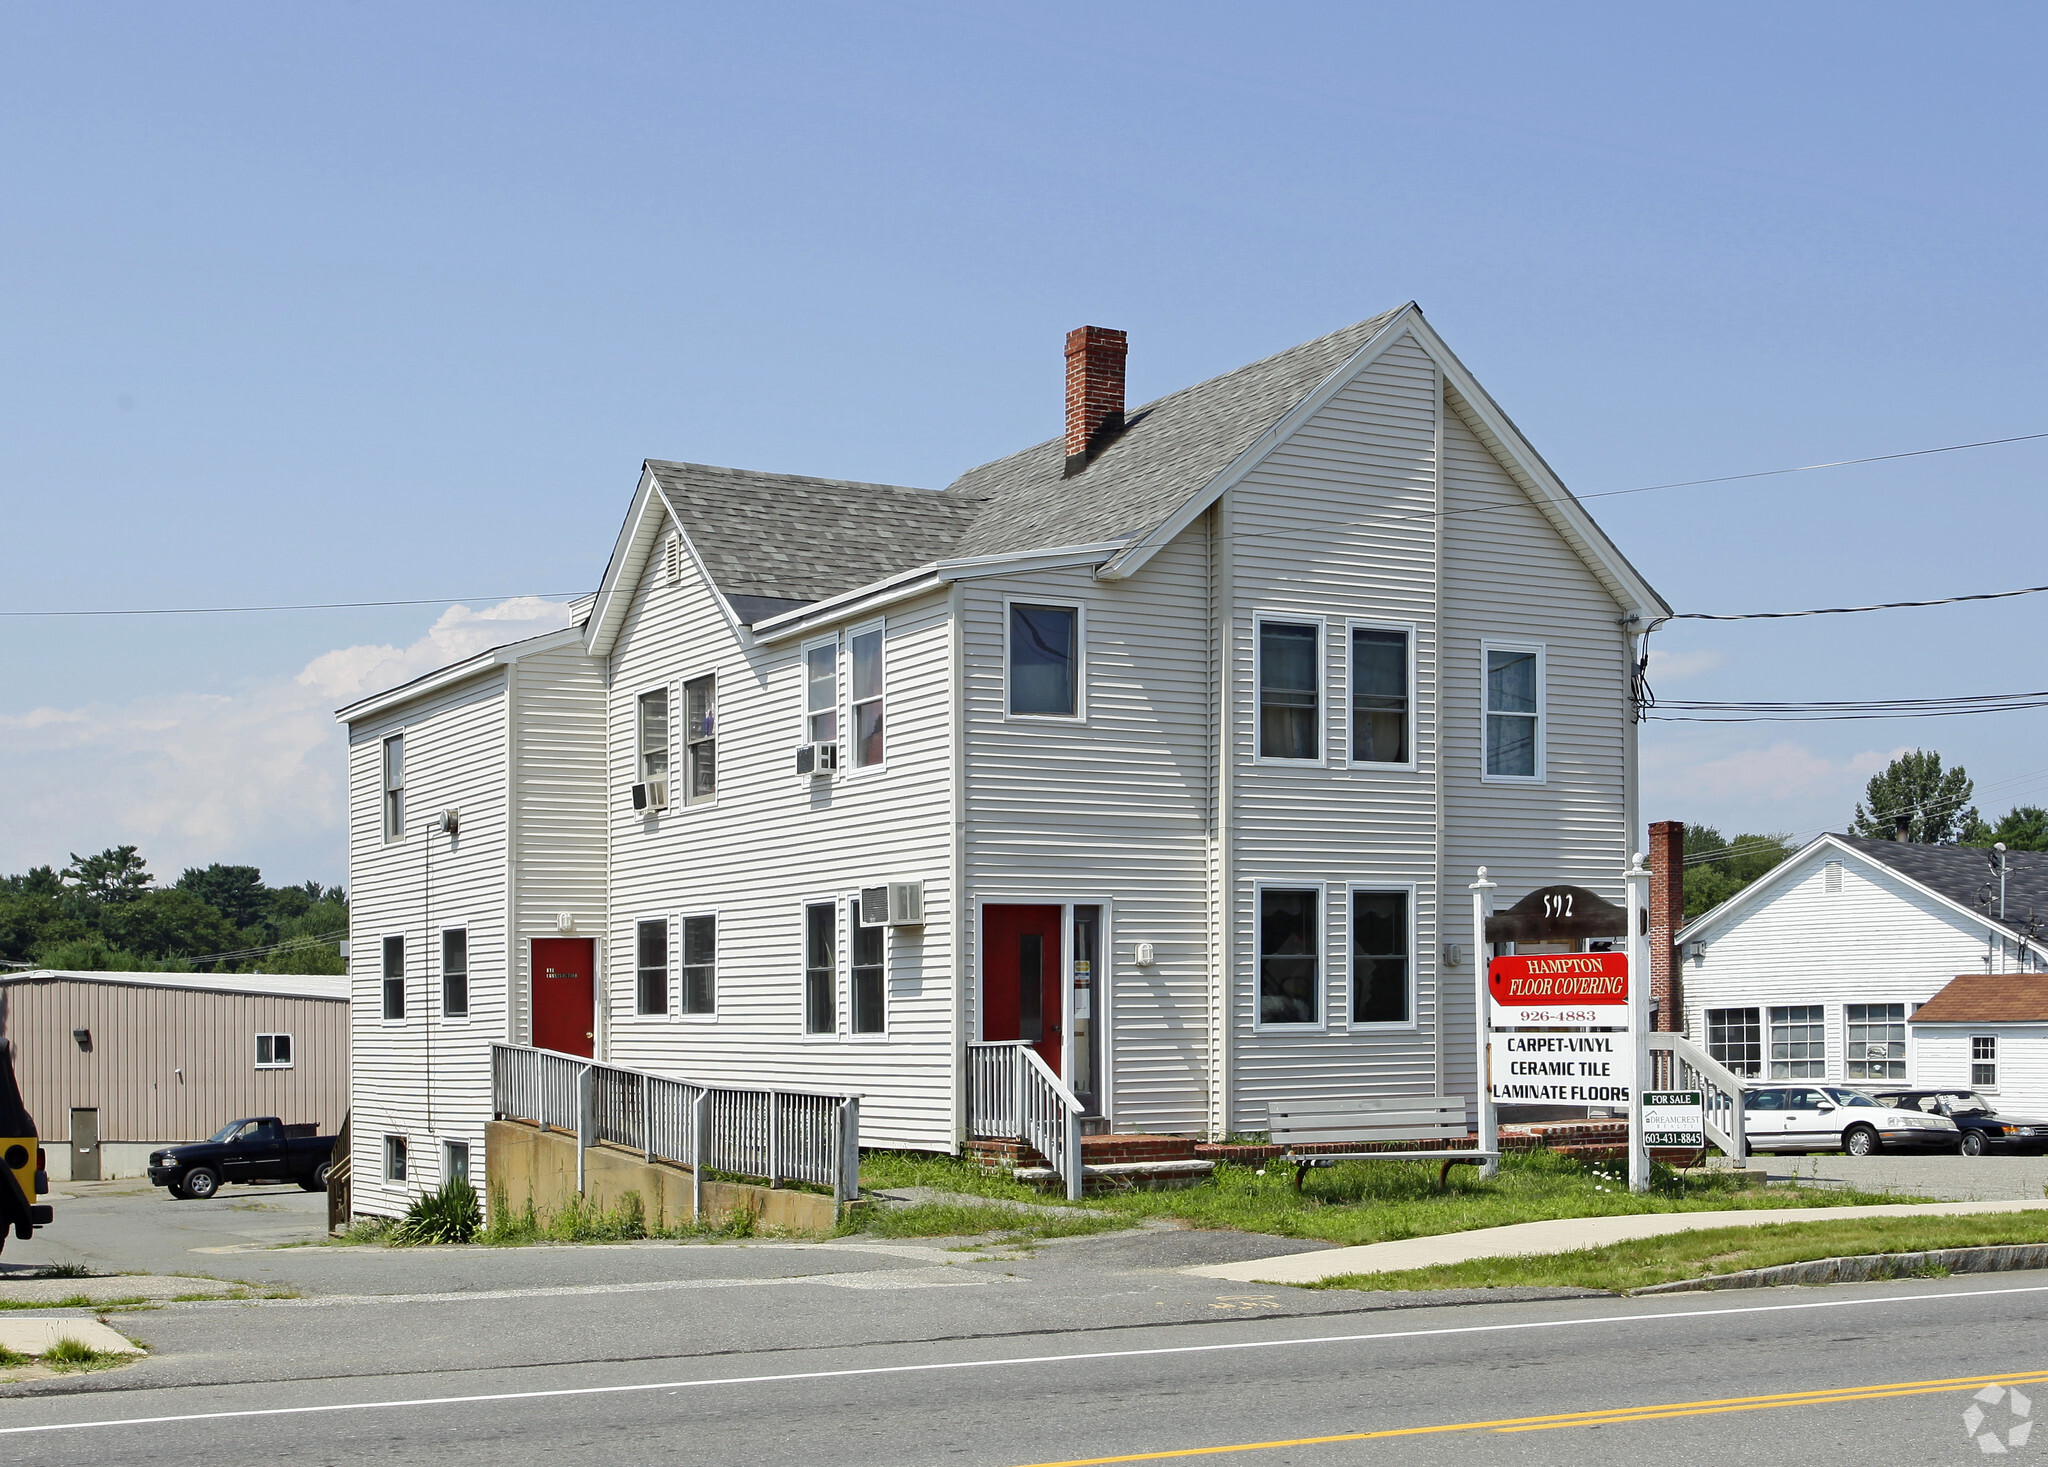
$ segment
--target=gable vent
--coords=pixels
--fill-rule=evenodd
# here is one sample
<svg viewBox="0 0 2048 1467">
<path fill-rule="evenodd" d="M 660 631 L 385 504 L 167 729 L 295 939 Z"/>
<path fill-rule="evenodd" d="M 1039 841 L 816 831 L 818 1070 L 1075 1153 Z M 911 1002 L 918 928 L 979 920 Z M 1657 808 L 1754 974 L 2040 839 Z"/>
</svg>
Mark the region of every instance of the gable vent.
<svg viewBox="0 0 2048 1467">
<path fill-rule="evenodd" d="M 681 538 L 679 533 L 671 531 L 664 537 L 662 545 L 662 571 L 665 583 L 672 585 L 681 580 L 682 568 Z"/>
<path fill-rule="evenodd" d="M 1824 868 L 1824 891 L 1828 894 L 1839 894 L 1843 889 L 1843 864 L 1839 861 L 1827 862 Z"/>
</svg>

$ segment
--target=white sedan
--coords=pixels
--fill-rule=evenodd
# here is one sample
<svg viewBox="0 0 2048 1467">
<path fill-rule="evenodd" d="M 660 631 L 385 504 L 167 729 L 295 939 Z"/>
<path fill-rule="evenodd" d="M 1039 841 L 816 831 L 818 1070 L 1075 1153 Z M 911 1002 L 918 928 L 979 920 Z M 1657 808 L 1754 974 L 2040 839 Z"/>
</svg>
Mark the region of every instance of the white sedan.
<svg viewBox="0 0 2048 1467">
<path fill-rule="evenodd" d="M 1780 1085 L 1749 1090 L 1744 1103 L 1746 1139 L 1751 1152 L 1805 1152 L 1839 1150 L 1860 1157 L 1889 1149 L 1957 1150 L 1961 1139 L 1956 1123 L 1947 1117 L 1885 1107 L 1864 1093 L 1832 1085 Z"/>
</svg>

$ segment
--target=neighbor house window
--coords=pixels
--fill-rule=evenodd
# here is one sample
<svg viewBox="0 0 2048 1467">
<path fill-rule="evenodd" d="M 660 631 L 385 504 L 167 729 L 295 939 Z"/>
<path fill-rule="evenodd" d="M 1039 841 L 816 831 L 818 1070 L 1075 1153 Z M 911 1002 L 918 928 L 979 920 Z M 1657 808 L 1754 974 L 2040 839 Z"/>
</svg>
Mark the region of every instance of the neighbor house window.
<svg viewBox="0 0 2048 1467">
<path fill-rule="evenodd" d="M 1760 1008 L 1712 1008 L 1705 1011 L 1707 1046 L 1709 1056 L 1737 1075 L 1759 1077 L 1762 1073 L 1762 1029 Z"/>
<path fill-rule="evenodd" d="M 805 994 L 805 1029 L 808 1034 L 835 1034 L 837 1017 L 835 927 L 835 909 L 832 903 L 818 903 L 805 906 L 804 936 Z"/>
<path fill-rule="evenodd" d="M 1825 1078 L 1825 1030 L 1823 1007 L 1818 1005 L 1775 1007 L 1770 1009 L 1770 1079 Z"/>
<path fill-rule="evenodd" d="M 884 1002 L 885 982 L 884 951 L 885 927 L 861 925 L 860 901 L 856 897 L 848 906 L 851 940 L 851 1028 L 853 1033 L 882 1033 L 885 1028 Z"/>
<path fill-rule="evenodd" d="M 1905 1004 L 1845 1004 L 1845 1077 L 1850 1080 L 1906 1080 L 1906 1039 Z"/>
<path fill-rule="evenodd" d="M 637 1012 L 642 1015 L 659 1015 L 668 1013 L 668 924 L 666 920 L 648 920 L 637 923 L 636 956 L 637 984 Z"/>
<path fill-rule="evenodd" d="M 1533 649 L 1485 648 L 1485 774 L 1490 777 L 1536 779 L 1542 775 L 1541 655 Z"/>
<path fill-rule="evenodd" d="M 292 1038 L 291 1034 L 259 1034 L 255 1036 L 255 1068 L 262 1069 L 293 1068 L 293 1053 Z"/>
<path fill-rule="evenodd" d="M 1974 1088 L 1995 1088 L 1997 1084 L 1997 1039 L 1990 1036 L 1976 1036 L 1971 1039 L 1972 1062 L 1971 1071 L 1971 1083 Z"/>
<path fill-rule="evenodd" d="M 468 1012 L 467 929 L 449 929 L 442 933 L 442 964 L 443 1010 L 445 1017 L 466 1017 Z"/>
<path fill-rule="evenodd" d="M 1402 630 L 1357 627 L 1352 629 L 1351 684 L 1351 758 L 1353 762 L 1399 764 L 1409 763 L 1409 632 Z"/>
<path fill-rule="evenodd" d="M 686 716 L 685 736 L 686 802 L 698 802 L 714 798 L 716 790 L 715 727 L 715 677 L 705 676 L 685 683 L 683 688 Z"/>
<path fill-rule="evenodd" d="M 406 1017 L 405 964 L 405 940 L 403 936 L 386 936 L 382 944 L 382 1017 L 387 1020 L 402 1020 Z"/>
<path fill-rule="evenodd" d="M 444 1181 L 469 1181 L 469 1146 L 467 1142 L 447 1141 L 443 1143 Z"/>
<path fill-rule="evenodd" d="M 804 650 L 806 724 L 804 737 L 808 743 L 835 743 L 838 735 L 837 721 L 839 698 L 838 669 L 838 644 L 836 639 L 811 645 Z"/>
<path fill-rule="evenodd" d="M 664 688 L 641 694 L 638 700 L 638 739 L 639 779 L 644 782 L 666 780 L 669 768 L 669 692 Z"/>
<path fill-rule="evenodd" d="M 1316 1024 L 1320 1017 L 1319 890 L 1262 888 L 1259 893 L 1259 1022 L 1266 1024 Z"/>
<path fill-rule="evenodd" d="M 1410 949 L 1407 892 L 1388 892 L 1354 891 L 1352 895 L 1352 976 L 1351 1021 L 1359 1024 L 1403 1024 L 1411 1021 L 1409 973 Z"/>
<path fill-rule="evenodd" d="M 682 924 L 682 1012 L 690 1014 L 711 1014 L 715 1012 L 716 919 L 712 914 L 684 917 Z"/>
<path fill-rule="evenodd" d="M 1009 606 L 1008 647 L 1008 712 L 1015 715 L 1078 717 L 1079 609 L 1071 606 L 1048 606 L 1014 603 Z"/>
<path fill-rule="evenodd" d="M 395 735 L 384 739 L 382 761 L 383 817 L 384 838 L 388 841 L 403 839 L 405 809 L 403 735 Z"/>
<path fill-rule="evenodd" d="M 848 639 L 851 667 L 851 718 L 855 765 L 861 768 L 884 763 L 884 695 L 883 630 L 877 627 L 853 635 Z"/>
<path fill-rule="evenodd" d="M 407 1179 L 407 1140 L 404 1136 L 388 1135 L 384 1139 L 385 1176 L 388 1181 L 404 1183 Z"/>
<path fill-rule="evenodd" d="M 1270 759 L 1310 761 L 1319 758 L 1320 690 L 1320 627 L 1315 623 L 1261 622 L 1258 628 L 1259 757 Z"/>
</svg>

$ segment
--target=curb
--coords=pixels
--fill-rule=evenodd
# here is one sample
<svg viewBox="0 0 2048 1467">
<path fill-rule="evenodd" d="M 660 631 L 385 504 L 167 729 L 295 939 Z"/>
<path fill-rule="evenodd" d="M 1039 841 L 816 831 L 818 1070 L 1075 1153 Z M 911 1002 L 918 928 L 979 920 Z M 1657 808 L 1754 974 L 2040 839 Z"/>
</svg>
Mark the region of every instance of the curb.
<svg viewBox="0 0 2048 1467">
<path fill-rule="evenodd" d="M 1839 1257 L 1775 1266 L 1643 1287 L 1628 1291 L 1628 1297 L 1684 1292 L 1889 1279 L 1940 1267 L 1953 1274 L 2041 1269 L 2048 1268 L 2048 1244 L 2024 1244 Z"/>
</svg>

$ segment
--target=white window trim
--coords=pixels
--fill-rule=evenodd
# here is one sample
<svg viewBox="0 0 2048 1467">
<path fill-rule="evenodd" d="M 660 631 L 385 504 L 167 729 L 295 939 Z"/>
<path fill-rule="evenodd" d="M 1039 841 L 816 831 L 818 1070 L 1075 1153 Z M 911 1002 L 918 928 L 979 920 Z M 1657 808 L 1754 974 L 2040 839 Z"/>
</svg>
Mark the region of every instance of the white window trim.
<svg viewBox="0 0 2048 1467">
<path fill-rule="evenodd" d="M 847 733 L 849 676 L 846 665 L 847 653 L 838 630 L 809 638 L 799 644 L 798 668 L 798 748 L 811 744 L 810 720 L 814 712 L 809 705 L 809 655 L 815 649 L 829 645 L 834 651 L 834 685 L 835 743 L 840 752 L 840 766 L 828 775 L 797 773 L 793 776 L 800 786 L 808 787 L 816 778 L 835 780 L 845 772 L 850 761 Z"/>
<path fill-rule="evenodd" d="M 414 1179 L 415 1165 L 407 1133 L 382 1133 L 383 1141 L 380 1170 L 382 1182 L 387 1186 L 394 1185 L 410 1186 Z M 404 1152 L 406 1176 L 401 1178 L 391 1176 L 392 1141 L 399 1141 Z"/>
<path fill-rule="evenodd" d="M 1509 639 L 1482 638 L 1480 645 L 1479 670 L 1479 771 L 1482 782 L 1509 785 L 1533 786 L 1547 783 L 1547 745 L 1549 726 L 1547 699 L 1547 644 Z M 1492 651 L 1534 653 L 1536 660 L 1536 698 L 1535 773 L 1529 776 L 1488 773 L 1487 719 L 1491 711 L 1488 701 L 1489 663 Z"/>
<path fill-rule="evenodd" d="M 721 1010 L 719 977 L 722 966 L 721 952 L 724 941 L 724 926 L 721 909 L 716 907 L 690 907 L 673 914 L 671 918 L 671 944 L 674 997 L 670 1016 L 681 1023 L 712 1024 L 718 1022 Z M 684 979 L 684 922 L 693 917 L 710 917 L 714 924 L 713 973 L 713 1009 L 707 1013 L 685 1012 L 683 1002 L 686 990 Z"/>
<path fill-rule="evenodd" d="M 1998 1047 L 1999 1035 L 1966 1032 L 1964 1036 L 1967 1051 L 1964 1057 L 1967 1084 L 1964 1089 L 1997 1095 L 1999 1088 L 1996 1078 L 2005 1060 Z M 1993 1056 L 1989 1063 L 1993 1066 L 1994 1083 L 1981 1086 L 1974 1083 L 1975 1066 L 1983 1062 L 1976 1059 L 1974 1042 L 1979 1039 L 1989 1039 L 1993 1045 Z"/>
<path fill-rule="evenodd" d="M 1411 1033 L 1420 1031 L 1419 999 L 1422 946 L 1418 938 L 1419 895 L 1417 883 L 1396 881 L 1354 881 L 1345 886 L 1343 929 L 1345 962 L 1343 1023 L 1350 1032 L 1371 1034 L 1388 1033 Z M 1403 893 L 1407 904 L 1407 934 L 1410 951 L 1407 966 L 1407 1006 L 1410 1015 L 1405 1021 L 1362 1021 L 1351 1018 L 1355 994 L 1355 944 L 1353 940 L 1353 898 L 1360 893 L 1384 894 Z M 1334 982 L 1325 986 L 1334 991 Z"/>
<path fill-rule="evenodd" d="M 724 741 L 723 715 L 717 709 L 722 696 L 719 686 L 720 675 L 716 667 L 678 678 L 671 685 L 671 709 L 670 812 L 716 809 L 725 780 L 723 759 L 719 751 Z M 693 799 L 689 793 L 688 684 L 708 678 L 712 681 L 714 788 L 711 795 Z"/>
<path fill-rule="evenodd" d="M 1297 769 L 1326 768 L 1331 762 L 1330 732 L 1333 721 L 1329 704 L 1329 641 L 1327 619 L 1323 614 L 1269 610 L 1252 613 L 1251 651 L 1252 655 L 1251 718 L 1252 764 L 1264 766 Z M 1314 625 L 1317 635 L 1317 733 L 1319 757 L 1308 759 L 1290 759 L 1265 755 L 1262 751 L 1263 628 L 1264 624 Z"/>
<path fill-rule="evenodd" d="M 408 754 L 405 748 L 406 728 L 383 736 L 378 743 L 378 805 L 380 829 L 385 845 L 404 843 L 407 823 L 406 798 L 409 788 L 409 771 L 404 767 Z M 391 825 L 389 796 L 393 788 L 389 782 L 390 748 L 395 741 L 400 746 L 401 778 L 397 789 L 401 796 L 399 827 L 394 835 Z"/>
<path fill-rule="evenodd" d="M 1344 704 L 1341 720 L 1343 733 L 1342 766 L 1355 770 L 1386 773 L 1415 772 L 1419 767 L 1417 695 L 1416 691 L 1419 631 L 1417 623 L 1352 617 L 1346 621 L 1343 656 L 1344 678 Z M 1353 700 L 1355 689 L 1355 671 L 1352 652 L 1352 633 L 1358 629 L 1402 632 L 1407 637 L 1407 725 L 1405 742 L 1410 757 L 1404 762 L 1359 761 L 1353 758 Z M 1378 888 L 1391 891 L 1395 887 Z"/>
<path fill-rule="evenodd" d="M 253 1068 L 260 1070 L 285 1070 L 295 1068 L 296 1050 L 296 1042 L 293 1033 L 285 1031 L 268 1031 L 252 1037 L 252 1058 L 256 1052 L 255 1041 L 268 1037 L 273 1039 L 273 1055 L 275 1037 L 285 1037 L 289 1042 L 292 1059 L 283 1062 L 254 1060 Z"/>
<path fill-rule="evenodd" d="M 467 1140 L 442 1138 L 440 1142 L 441 1181 L 445 1184 L 455 1179 L 451 1163 L 451 1148 L 459 1146 L 465 1150 L 465 1179 L 470 1180 L 473 1188 L 474 1180 L 467 1177 L 468 1166 L 474 1161 L 474 1151 Z"/>
<path fill-rule="evenodd" d="M 473 983 L 467 981 L 471 975 L 465 974 L 469 997 L 468 1007 L 463 1014 L 450 1015 L 446 1009 L 445 937 L 447 933 L 460 930 L 465 934 L 465 951 L 469 951 L 467 938 L 471 931 L 471 923 L 466 919 L 440 922 L 435 929 L 434 963 L 438 982 L 431 991 L 437 1002 L 437 1017 L 446 1025 L 468 1026 L 475 1006 Z"/>
<path fill-rule="evenodd" d="M 409 1023 L 413 1010 L 410 992 L 413 962 L 408 934 L 402 931 L 379 933 L 375 950 L 377 961 L 375 967 L 377 983 L 377 1021 L 383 1028 L 397 1028 Z M 386 980 L 384 949 L 385 941 L 394 937 L 404 940 L 405 964 L 399 980 L 403 986 L 405 1015 L 397 1018 L 386 1017 L 384 1010 L 384 984 Z"/>
<path fill-rule="evenodd" d="M 885 618 L 874 618 L 845 628 L 843 635 L 843 706 L 841 715 L 842 753 L 840 773 L 855 778 L 877 775 L 887 771 L 893 740 L 890 720 L 889 670 L 890 658 Z M 857 728 L 854 712 L 854 656 L 852 644 L 855 638 L 871 633 L 880 635 L 882 692 L 879 699 L 883 715 L 883 758 L 879 763 L 863 766 L 857 762 Z"/>
<path fill-rule="evenodd" d="M 638 915 L 631 920 L 630 933 L 634 948 L 632 970 L 635 982 L 631 991 L 632 1005 L 625 1017 L 632 1022 L 666 1023 L 674 1019 L 678 969 L 676 943 L 679 934 L 673 915 Z M 639 941 L 642 925 L 662 925 L 666 935 L 666 950 L 664 960 L 664 991 L 667 997 L 666 1011 L 661 1013 L 645 1013 L 640 1010 L 640 981 L 641 971 Z"/>
<path fill-rule="evenodd" d="M 847 1042 L 863 1044 L 887 1042 L 891 1037 L 894 1005 L 890 1001 L 893 949 L 893 931 L 884 923 L 879 929 L 882 933 L 882 985 L 883 1027 L 880 1031 L 856 1032 L 853 1027 L 853 936 L 856 923 L 854 914 L 860 899 L 859 888 L 853 888 L 842 900 L 842 913 L 846 929 L 845 954 L 845 995 L 842 1036 Z"/>
<path fill-rule="evenodd" d="M 1004 595 L 1001 602 L 1002 656 L 1002 721 L 1032 724 L 1085 725 L 1088 721 L 1088 609 L 1084 602 L 1057 596 Z M 1075 712 L 1070 715 L 1011 712 L 1011 633 L 1013 605 L 1071 610 L 1075 612 Z"/>
<path fill-rule="evenodd" d="M 1330 882 L 1307 879 L 1274 879 L 1253 881 L 1250 915 L 1250 933 L 1247 950 L 1251 967 L 1249 987 L 1252 1007 L 1252 1029 L 1254 1033 L 1285 1034 L 1322 1034 L 1330 1032 L 1332 984 L 1329 963 L 1331 919 L 1330 910 Z M 1317 953 L 1318 1020 L 1311 1023 L 1268 1023 L 1261 1018 L 1262 1000 L 1259 941 L 1259 931 L 1263 893 L 1268 890 L 1314 891 L 1318 894 Z"/>
<path fill-rule="evenodd" d="M 798 1040 L 810 1044 L 835 1044 L 844 1039 L 849 1022 L 847 995 L 848 948 L 845 930 L 846 919 L 844 895 L 823 894 L 800 898 L 796 908 L 797 957 L 796 974 L 798 979 L 796 1021 Z M 834 915 L 833 983 L 834 1023 L 832 1030 L 813 1032 L 807 1026 L 809 956 L 808 947 L 808 911 L 810 907 L 830 905 Z"/>
<path fill-rule="evenodd" d="M 674 687 L 667 683 L 655 683 L 640 688 L 632 694 L 632 756 L 630 784 L 645 782 L 645 748 L 642 711 L 644 698 L 655 693 L 665 694 L 667 702 L 668 736 L 668 773 L 662 777 L 669 781 L 673 795 L 676 763 L 676 709 L 677 695 Z M 644 818 L 657 818 L 662 812 L 651 809 L 638 813 Z"/>
</svg>

